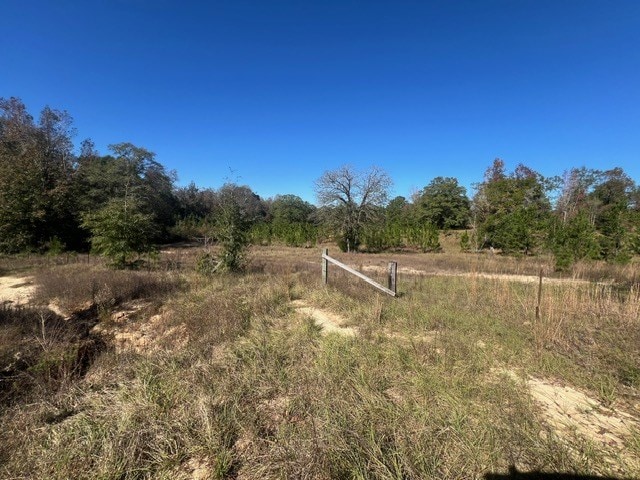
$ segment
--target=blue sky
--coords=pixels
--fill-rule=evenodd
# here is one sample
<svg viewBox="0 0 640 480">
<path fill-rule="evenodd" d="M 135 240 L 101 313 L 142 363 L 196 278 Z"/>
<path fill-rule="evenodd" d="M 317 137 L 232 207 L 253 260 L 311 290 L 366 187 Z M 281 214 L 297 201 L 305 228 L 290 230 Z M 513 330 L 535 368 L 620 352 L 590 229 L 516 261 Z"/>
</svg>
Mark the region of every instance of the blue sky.
<svg viewBox="0 0 640 480">
<path fill-rule="evenodd" d="M 66 110 L 75 118 L 76 144 L 90 136 L 103 154 L 108 144 L 128 141 L 156 152 L 158 161 L 179 174 L 179 184 L 219 187 L 226 179 L 251 186 L 262 198 L 291 192 L 314 202 L 313 183 L 324 171 L 349 163 L 360 169 L 377 164 L 394 179 L 394 195 L 408 196 L 438 176 L 454 176 L 466 187 L 479 180 L 494 158 L 502 157 L 510 171 L 520 162 L 546 175 L 560 174 L 572 167 L 609 168 L 620 166 L 639 183 L 640 177 L 640 1 L 545 0 L 389 1 L 182 1 L 156 0 L 44 1 L 4 0 L 0 5 L 0 97 L 19 96 L 35 117 L 44 105 Z"/>
</svg>

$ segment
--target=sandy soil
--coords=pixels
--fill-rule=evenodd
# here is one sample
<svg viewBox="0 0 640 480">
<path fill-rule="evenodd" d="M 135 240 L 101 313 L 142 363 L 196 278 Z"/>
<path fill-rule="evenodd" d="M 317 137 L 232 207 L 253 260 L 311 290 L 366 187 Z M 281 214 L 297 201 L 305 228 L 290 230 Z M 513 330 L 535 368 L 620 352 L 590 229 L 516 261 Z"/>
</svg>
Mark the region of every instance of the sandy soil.
<svg viewBox="0 0 640 480">
<path fill-rule="evenodd" d="M 23 305 L 28 303 L 34 293 L 35 287 L 33 284 L 33 279 L 30 277 L 5 276 L 0 278 L 0 304 L 4 304 Z"/>
<path fill-rule="evenodd" d="M 301 315 L 312 318 L 316 324 L 322 327 L 323 334 L 336 333 L 347 336 L 356 336 L 356 331 L 354 328 L 342 326 L 347 322 L 344 318 L 330 312 L 324 311 L 308 305 L 303 300 L 295 300 L 290 303 Z"/>
<path fill-rule="evenodd" d="M 586 394 L 571 387 L 547 380 L 533 377 L 521 378 L 514 372 L 509 370 L 500 370 L 500 373 L 505 375 L 528 388 L 529 393 L 541 409 L 541 414 L 544 421 L 558 436 L 570 442 L 577 435 L 584 438 L 608 451 L 612 452 L 629 462 L 638 462 L 639 459 L 631 458 L 626 448 L 625 443 L 640 426 L 640 421 L 634 417 L 624 412 L 605 407 L 602 403 Z M 610 458 L 612 463 L 616 464 L 616 458 Z"/>
<path fill-rule="evenodd" d="M 147 308 L 148 304 L 138 301 L 131 301 L 121 306 L 117 311 L 112 314 L 109 322 L 100 322 L 93 328 L 93 332 L 112 338 L 116 353 L 131 351 L 141 355 L 159 351 L 164 348 L 177 349 L 184 347 L 188 341 L 188 336 L 185 325 L 166 326 L 166 319 L 171 312 L 164 312 L 142 319 L 135 320 L 135 316 L 141 311 Z"/>
</svg>

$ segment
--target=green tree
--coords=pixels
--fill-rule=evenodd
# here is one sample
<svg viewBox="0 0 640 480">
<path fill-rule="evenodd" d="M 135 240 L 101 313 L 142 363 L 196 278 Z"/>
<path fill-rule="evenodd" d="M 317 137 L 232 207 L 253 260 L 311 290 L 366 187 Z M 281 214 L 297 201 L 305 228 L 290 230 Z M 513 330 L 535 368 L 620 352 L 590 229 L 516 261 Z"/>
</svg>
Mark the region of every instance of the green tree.
<svg viewBox="0 0 640 480">
<path fill-rule="evenodd" d="M 471 249 L 471 240 L 469 235 L 467 231 L 463 231 L 463 232 L 460 237 L 460 248 L 462 252 L 469 252 Z"/>
<path fill-rule="evenodd" d="M 600 257 L 599 246 L 596 229 L 589 219 L 588 213 L 584 211 L 572 216 L 566 221 L 560 218 L 555 220 L 551 226 L 550 233 L 550 247 L 555 257 L 557 270 L 565 270 L 578 260 L 589 259 L 596 259 Z"/>
<path fill-rule="evenodd" d="M 228 182 L 216 194 L 216 204 L 213 214 L 213 234 L 221 247 L 221 257 L 216 271 L 241 271 L 246 267 L 245 258 L 246 250 L 249 244 L 249 233 L 252 226 L 257 222 L 264 219 L 265 210 L 259 196 L 252 192 L 248 186 L 239 186 Z"/>
<path fill-rule="evenodd" d="M 152 248 L 152 239 L 155 233 L 155 223 L 151 214 L 144 213 L 139 202 L 134 197 L 113 198 L 101 209 L 93 213 L 88 213 L 84 215 L 83 227 L 91 231 L 91 243 L 94 250 L 105 255 L 112 260 L 114 266 L 122 268 L 130 264 L 131 254 L 148 253 Z"/>
<path fill-rule="evenodd" d="M 273 219 L 289 223 L 303 223 L 308 222 L 311 215 L 315 210 L 314 206 L 295 195 L 288 194 L 286 195 L 277 195 L 270 204 L 269 213 Z"/>
<path fill-rule="evenodd" d="M 473 201 L 473 215 L 478 237 L 482 239 L 481 247 L 491 246 L 507 252 L 517 252 L 528 254 L 538 247 L 542 245 L 551 210 L 551 205 L 546 193 L 547 182 L 540 174 L 523 165 L 519 165 L 512 174 L 507 175 L 504 170 L 504 164 L 499 158 L 486 170 L 484 182 L 479 185 Z"/>
<path fill-rule="evenodd" d="M 457 179 L 450 177 L 436 177 L 424 188 L 417 199 L 416 203 L 417 215 L 419 219 L 435 226 L 440 229 L 459 229 L 466 228 L 468 224 L 470 215 L 470 203 L 465 188 L 459 185 Z"/>
<path fill-rule="evenodd" d="M 269 214 L 271 218 L 270 230 L 273 236 L 278 240 L 283 241 L 288 245 L 299 246 L 315 240 L 316 234 L 316 229 L 311 217 L 315 211 L 315 207 L 297 196 L 293 195 L 278 195 L 271 202 L 269 208 Z"/>
<path fill-rule="evenodd" d="M 70 189 L 74 165 L 73 161 L 71 136 L 73 135 L 72 121 L 68 113 L 47 107 L 43 109 L 37 124 L 19 99 L 13 97 L 9 99 L 0 98 L 0 250 L 13 252 L 28 249 L 42 249 L 51 240 L 56 237 L 65 242 L 71 241 L 76 232 L 73 213 L 73 198 Z"/>
<path fill-rule="evenodd" d="M 414 219 L 412 212 L 412 205 L 402 196 L 397 196 L 389 202 L 385 209 L 385 222 L 384 231 L 381 232 L 381 236 L 384 241 L 382 243 L 386 248 L 390 247 L 397 248 L 401 247 L 405 244 L 406 238 L 406 233 L 413 223 Z"/>
<path fill-rule="evenodd" d="M 615 168 L 601 173 L 601 180 L 594 188 L 589 196 L 597 207 L 594 222 L 595 226 L 600 233 L 600 248 L 602 257 L 608 260 L 625 263 L 630 259 L 633 249 L 633 238 L 634 216 L 631 209 L 633 205 L 633 197 L 635 190 L 635 185 L 632 179 L 620 168 Z"/>
<path fill-rule="evenodd" d="M 156 161 L 154 153 L 130 143 L 121 143 L 110 145 L 111 155 L 100 156 L 90 141 L 85 141 L 82 145 L 75 177 L 75 188 L 78 208 L 82 215 L 100 210 L 115 198 L 135 198 L 141 213 L 150 215 L 155 224 L 156 240 L 166 238 L 168 230 L 173 224 L 178 210 L 178 204 L 173 192 L 175 174 L 166 170 L 161 164 Z"/>
<path fill-rule="evenodd" d="M 414 224 L 407 232 L 408 237 L 411 244 L 416 246 L 421 249 L 423 253 L 430 252 L 438 252 L 442 249 L 439 240 L 439 232 L 436 226 L 428 223 L 423 224 Z"/>
</svg>

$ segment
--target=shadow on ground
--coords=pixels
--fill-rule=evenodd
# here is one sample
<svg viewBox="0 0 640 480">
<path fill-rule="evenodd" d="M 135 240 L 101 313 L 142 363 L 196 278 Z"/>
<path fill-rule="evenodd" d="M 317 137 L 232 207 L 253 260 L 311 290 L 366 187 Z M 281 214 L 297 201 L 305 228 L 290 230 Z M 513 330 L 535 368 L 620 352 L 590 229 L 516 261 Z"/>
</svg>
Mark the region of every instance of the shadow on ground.
<svg viewBox="0 0 640 480">
<path fill-rule="evenodd" d="M 630 478 L 604 476 L 585 475 L 570 473 L 546 473 L 538 471 L 524 472 L 518 471 L 515 467 L 511 466 L 509 469 L 509 473 L 504 474 L 498 473 L 486 473 L 483 478 L 486 480 L 539 480 L 634 480 Z"/>
</svg>

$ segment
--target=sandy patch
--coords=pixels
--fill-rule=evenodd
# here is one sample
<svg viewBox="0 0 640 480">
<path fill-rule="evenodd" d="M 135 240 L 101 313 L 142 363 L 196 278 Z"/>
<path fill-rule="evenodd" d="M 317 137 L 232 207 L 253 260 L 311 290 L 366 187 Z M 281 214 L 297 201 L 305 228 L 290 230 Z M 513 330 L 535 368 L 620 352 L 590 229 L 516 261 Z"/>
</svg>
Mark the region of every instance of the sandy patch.
<svg viewBox="0 0 640 480">
<path fill-rule="evenodd" d="M 4 304 L 23 305 L 28 303 L 32 296 L 35 290 L 35 286 L 31 277 L 24 277 L 6 276 L 4 277 L 0 277 L 0 304 Z"/>
<path fill-rule="evenodd" d="M 628 457 L 625 441 L 633 435 L 633 431 L 640 429 L 640 420 L 624 412 L 607 408 L 599 401 L 571 387 L 546 380 L 530 377 L 523 379 L 517 376 L 513 371 L 502 370 L 499 372 L 506 375 L 519 383 L 525 382 L 531 396 L 541 408 L 542 416 L 546 424 L 550 426 L 560 438 L 570 441 L 576 434 L 586 439 L 608 451 L 612 451 L 623 458 Z"/>
<path fill-rule="evenodd" d="M 406 343 L 422 342 L 423 343 L 433 343 L 436 339 L 439 332 L 435 330 L 427 331 L 422 334 L 416 335 L 408 335 L 396 332 L 392 332 L 387 330 L 385 330 L 382 332 L 384 336 Z"/>
<path fill-rule="evenodd" d="M 357 331 L 353 328 L 343 326 L 347 321 L 342 317 L 333 313 L 309 306 L 303 300 L 295 300 L 290 303 L 301 315 L 312 318 L 316 324 L 322 327 L 322 334 L 335 333 L 347 336 L 355 336 Z"/>
<path fill-rule="evenodd" d="M 116 353 L 132 351 L 138 354 L 148 354 L 162 350 L 164 345 L 169 345 L 172 350 L 184 347 L 188 341 L 188 334 L 184 325 L 166 326 L 165 317 L 169 315 L 168 311 L 145 319 L 133 319 L 141 310 L 147 306 L 144 302 L 130 302 L 123 305 L 121 309 L 113 313 L 109 323 L 99 323 L 93 328 L 93 332 L 112 337 Z"/>
</svg>

